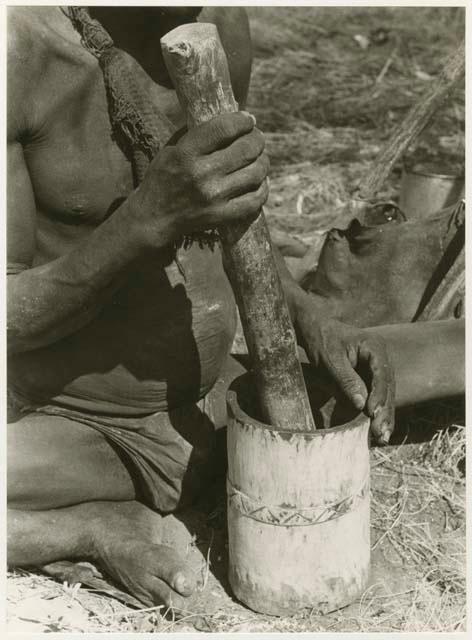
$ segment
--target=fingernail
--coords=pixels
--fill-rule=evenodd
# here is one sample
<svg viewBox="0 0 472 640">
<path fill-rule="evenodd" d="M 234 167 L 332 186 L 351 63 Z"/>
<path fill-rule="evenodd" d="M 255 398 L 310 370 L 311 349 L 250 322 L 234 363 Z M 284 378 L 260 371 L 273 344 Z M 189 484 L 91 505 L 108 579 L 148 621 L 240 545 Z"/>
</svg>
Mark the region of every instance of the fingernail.
<svg viewBox="0 0 472 640">
<path fill-rule="evenodd" d="M 391 432 L 388 430 L 384 432 L 383 432 L 381 436 L 379 438 L 379 443 L 385 445 L 387 445 L 389 442 L 391 436 Z"/>
<path fill-rule="evenodd" d="M 364 398 L 360 393 L 356 393 L 353 397 L 353 402 L 356 408 L 360 410 L 364 408 L 365 403 L 365 399 Z"/>
<path fill-rule="evenodd" d="M 251 113 L 245 110 L 242 110 L 241 113 L 243 113 L 248 116 L 253 120 L 254 126 L 256 126 L 257 122 L 255 116 Z"/>
</svg>

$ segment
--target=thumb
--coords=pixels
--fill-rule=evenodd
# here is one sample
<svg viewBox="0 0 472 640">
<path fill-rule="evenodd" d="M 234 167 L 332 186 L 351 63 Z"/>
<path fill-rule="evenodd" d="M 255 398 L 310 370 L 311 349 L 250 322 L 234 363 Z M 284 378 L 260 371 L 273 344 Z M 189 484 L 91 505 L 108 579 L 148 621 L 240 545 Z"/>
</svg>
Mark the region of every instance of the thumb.
<svg viewBox="0 0 472 640">
<path fill-rule="evenodd" d="M 328 368 L 334 380 L 340 387 L 346 396 L 358 410 L 362 410 L 366 404 L 368 393 L 365 383 L 354 369 L 345 352 L 340 352 L 331 356 Z"/>
</svg>

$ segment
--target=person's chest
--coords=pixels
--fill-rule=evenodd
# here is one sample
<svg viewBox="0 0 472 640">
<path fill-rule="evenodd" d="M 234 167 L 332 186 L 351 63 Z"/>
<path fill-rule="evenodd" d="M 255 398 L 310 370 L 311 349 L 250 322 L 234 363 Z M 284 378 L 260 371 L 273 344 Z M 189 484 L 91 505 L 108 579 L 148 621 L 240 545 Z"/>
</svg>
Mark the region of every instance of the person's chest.
<svg viewBox="0 0 472 640">
<path fill-rule="evenodd" d="M 93 56 L 86 54 L 76 64 L 54 58 L 37 87 L 35 101 L 37 129 L 24 141 L 24 153 L 33 188 L 40 225 L 42 219 L 47 219 L 47 225 L 71 226 L 76 229 L 73 235 L 82 235 L 76 227 L 84 227 L 84 232 L 100 224 L 133 189 L 133 170 L 130 151 L 126 141 L 117 139 L 110 120 L 110 105 L 101 69 Z M 169 130 L 169 136 L 185 123 L 174 92 L 153 82 L 137 64 L 131 61 L 133 76 L 153 103 L 155 111 L 163 113 L 164 130 Z M 161 139 L 160 146 L 168 140 Z"/>
</svg>

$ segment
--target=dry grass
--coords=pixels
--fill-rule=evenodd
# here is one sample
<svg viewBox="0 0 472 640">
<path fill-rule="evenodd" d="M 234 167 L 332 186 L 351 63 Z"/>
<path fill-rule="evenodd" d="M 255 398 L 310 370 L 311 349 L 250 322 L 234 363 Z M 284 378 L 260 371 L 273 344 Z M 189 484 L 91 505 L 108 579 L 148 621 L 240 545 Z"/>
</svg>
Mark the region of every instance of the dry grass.
<svg viewBox="0 0 472 640">
<path fill-rule="evenodd" d="M 255 58 L 248 107 L 256 116 L 260 127 L 265 133 L 272 166 L 272 184 L 279 199 L 278 206 L 290 213 L 296 210 L 298 195 L 304 196 L 303 212 L 308 215 L 338 218 L 352 190 L 364 174 L 394 127 L 404 117 L 408 110 L 428 89 L 448 57 L 464 34 L 464 12 L 454 8 L 373 8 L 351 7 L 251 8 L 251 25 L 255 47 Z M 464 161 L 464 89 L 460 85 L 448 103 L 438 114 L 410 151 L 413 156 L 437 161 L 452 171 L 461 169 Z M 400 164 L 384 188 L 386 197 L 395 197 L 400 169 Z M 306 175 L 306 184 L 300 186 L 287 184 L 291 176 Z M 368 49 L 362 50 L 354 38 L 358 35 L 370 38 Z M 385 42 L 378 42 L 383 32 Z"/>
<path fill-rule="evenodd" d="M 251 19 L 255 57 L 248 108 L 257 116 L 259 126 L 265 132 L 271 163 L 271 194 L 267 206 L 268 223 L 308 243 L 317 242 L 319 232 L 333 226 L 342 226 L 347 220 L 351 192 L 365 174 L 392 130 L 418 98 L 424 93 L 463 34 L 463 12 L 455 9 L 412 8 L 285 8 L 251 8 Z M 451 171 L 460 170 L 464 161 L 464 87 L 458 87 L 453 96 L 410 150 L 411 156 L 431 159 Z M 383 194 L 387 200 L 398 196 L 401 167 L 399 163 L 385 185 Z M 370 38 L 372 44 L 365 50 L 361 49 L 353 37 L 360 34 Z M 376 45 L 374 35 L 386 30 L 386 42 Z"/>
<path fill-rule="evenodd" d="M 342 159 L 356 159 L 360 135 L 370 138 L 373 133 L 377 143 L 386 138 L 392 127 L 401 120 L 414 101 L 425 91 L 464 32 L 464 15 L 462 10 L 425 8 L 334 8 L 308 7 L 301 10 L 295 7 L 277 9 L 255 8 L 251 10 L 251 20 L 256 56 L 249 103 L 265 133 L 300 135 L 298 147 L 289 143 L 284 157 L 274 158 L 280 164 L 286 158 L 294 162 L 290 152 L 307 155 L 303 158 L 318 162 L 333 161 L 340 155 Z M 462 87 L 458 87 L 454 100 L 438 116 L 433 126 L 442 135 L 448 130 L 462 131 L 464 115 Z M 328 151 L 305 134 L 327 127 L 336 134 L 336 147 Z M 363 51 L 354 38 L 359 35 L 367 37 L 371 44 Z M 348 127 L 348 135 L 343 137 L 339 129 Z M 313 149 L 319 149 L 321 153 L 309 154 Z"/>
<path fill-rule="evenodd" d="M 414 455 L 405 456 L 401 447 L 392 449 L 387 453 L 380 449 L 373 451 L 372 480 L 377 487 L 372 496 L 372 524 L 376 539 L 372 548 L 373 552 L 382 546 L 390 552 L 416 575 L 415 585 L 384 606 L 375 623 L 392 631 L 392 619 L 396 619 L 395 628 L 405 631 L 455 631 L 465 629 L 466 606 L 465 543 L 465 477 L 461 470 L 465 459 L 465 427 L 457 425 L 438 432 L 429 443 L 414 447 Z M 365 626 L 372 630 L 372 610 L 379 606 L 378 597 L 364 594 L 360 621 L 365 620 Z"/>
</svg>

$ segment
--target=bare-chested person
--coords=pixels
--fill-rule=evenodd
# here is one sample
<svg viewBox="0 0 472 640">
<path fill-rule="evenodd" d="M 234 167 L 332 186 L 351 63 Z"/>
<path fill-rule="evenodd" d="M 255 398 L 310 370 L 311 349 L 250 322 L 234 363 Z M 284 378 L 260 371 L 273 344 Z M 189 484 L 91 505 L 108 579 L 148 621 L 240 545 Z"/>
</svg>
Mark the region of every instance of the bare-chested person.
<svg viewBox="0 0 472 640">
<path fill-rule="evenodd" d="M 158 153 L 138 188 L 134 188 L 132 165 L 111 134 L 107 96 L 97 59 L 85 49 L 67 14 L 58 7 L 10 8 L 8 30 L 8 291 L 9 391 L 13 414 L 8 429 L 8 561 L 11 566 L 43 565 L 62 559 L 90 559 L 143 602 L 180 604 L 195 588 L 193 575 L 172 547 L 157 544 L 159 515 L 173 511 L 200 492 L 215 463 L 214 431 L 225 424 L 225 388 L 238 369 L 228 356 L 235 328 L 235 307 L 218 248 L 197 245 L 178 250 L 178 263 L 169 248 L 180 236 L 255 216 L 266 200 L 268 164 L 262 135 L 246 112 L 221 116 L 183 135 Z M 328 371 L 355 405 L 373 417 L 373 434 L 385 443 L 392 429 L 393 382 L 383 341 L 336 322 L 321 321 L 309 297 L 282 271 L 283 283 L 298 335 L 312 362 Z M 90 8 L 115 42 L 141 64 L 148 93 L 177 130 L 185 121 L 158 53 L 160 36 L 181 22 L 196 20 L 196 10 L 144 8 Z M 236 99 L 244 106 L 251 63 L 247 17 L 241 8 L 204 9 L 198 19 L 217 23 L 228 57 Z M 364 382 L 355 369 L 366 370 Z"/>
</svg>

